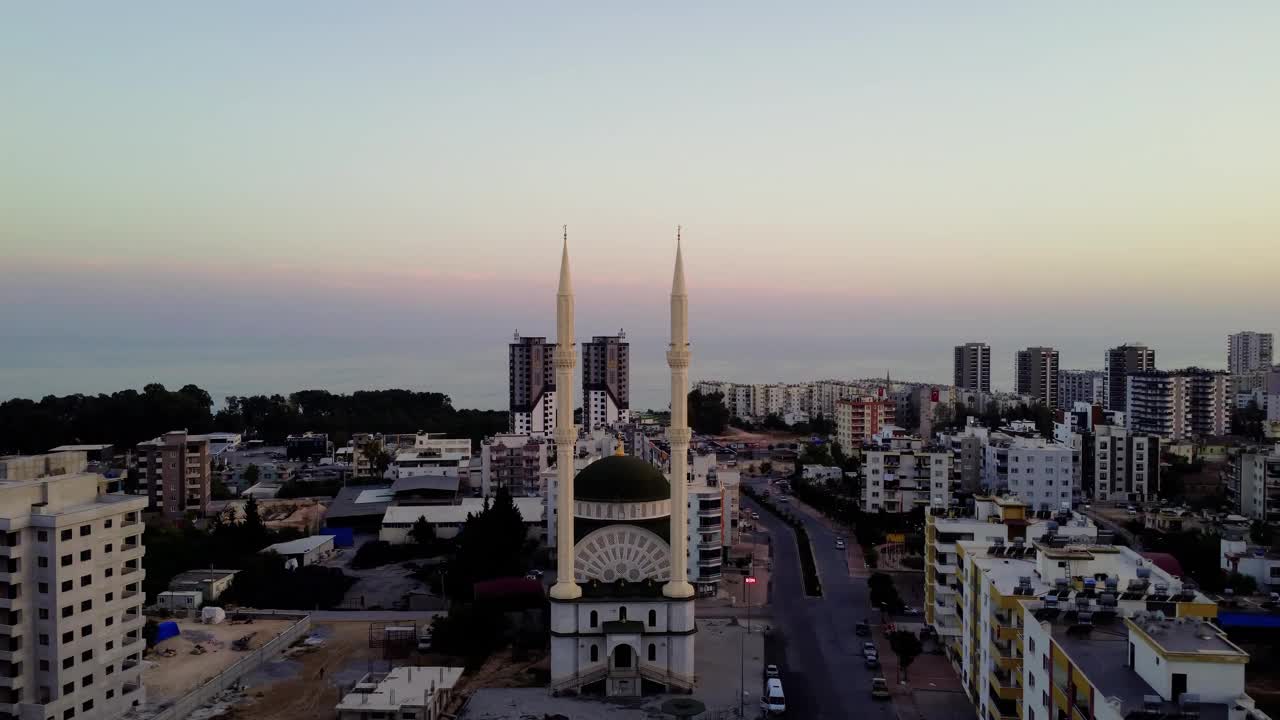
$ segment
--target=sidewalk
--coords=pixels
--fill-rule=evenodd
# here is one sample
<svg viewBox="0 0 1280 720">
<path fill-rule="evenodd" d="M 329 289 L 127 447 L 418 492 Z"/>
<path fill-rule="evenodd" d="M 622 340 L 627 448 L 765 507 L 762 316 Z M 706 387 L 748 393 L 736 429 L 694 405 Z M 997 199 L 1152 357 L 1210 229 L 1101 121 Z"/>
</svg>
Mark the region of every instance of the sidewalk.
<svg viewBox="0 0 1280 720">
<path fill-rule="evenodd" d="M 881 662 L 881 674 L 888 682 L 895 711 L 900 720 L 922 720 L 940 717 L 939 709 L 931 707 L 927 709 L 921 707 L 919 692 L 931 691 L 926 704 L 932 706 L 939 702 L 950 704 L 960 701 L 968 704 L 958 677 L 944 655 L 923 654 L 916 657 L 908 670 L 908 684 L 899 683 L 897 656 L 893 651 L 885 631 L 886 625 L 875 626 L 874 637 Z M 959 699 L 945 694 L 958 693 Z M 911 623 L 911 628 L 919 628 L 918 624 Z M 900 624 L 897 629 L 909 629 Z"/>
</svg>

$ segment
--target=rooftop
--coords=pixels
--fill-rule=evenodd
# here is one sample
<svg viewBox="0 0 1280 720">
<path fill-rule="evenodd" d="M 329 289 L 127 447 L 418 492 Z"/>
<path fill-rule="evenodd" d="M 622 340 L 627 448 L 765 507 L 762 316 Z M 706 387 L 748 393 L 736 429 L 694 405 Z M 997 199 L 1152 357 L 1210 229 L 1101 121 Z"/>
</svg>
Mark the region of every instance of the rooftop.
<svg viewBox="0 0 1280 720">
<path fill-rule="evenodd" d="M 438 690 L 453 688 L 460 678 L 464 669 L 460 667 L 437 667 L 397 667 L 388 673 L 371 673 L 364 676 L 336 707 L 336 711 L 383 712 L 398 712 L 403 706 L 424 707 L 433 693 Z"/>
<path fill-rule="evenodd" d="M 333 545 L 335 536 L 329 535 L 314 535 L 296 540 L 273 544 L 265 548 L 261 552 L 274 552 L 280 555 L 294 555 L 306 553 L 325 545 Z"/>
<path fill-rule="evenodd" d="M 350 485 L 341 489 L 326 511 L 326 519 L 352 518 L 382 516 L 394 496 L 389 485 Z"/>
<path fill-rule="evenodd" d="M 69 444 L 56 447 L 49 450 L 50 453 L 72 451 L 83 451 L 88 452 L 99 451 L 114 447 L 110 444 Z"/>
<path fill-rule="evenodd" d="M 484 508 L 485 498 L 465 498 L 459 504 L 439 505 L 393 506 L 386 508 L 383 517 L 383 524 L 393 523 L 397 524 L 412 523 L 421 517 L 431 524 L 460 524 L 466 521 L 468 515 L 480 513 Z M 544 519 L 544 506 L 542 497 L 520 497 L 511 499 L 525 523 L 542 523 Z"/>
<path fill-rule="evenodd" d="M 437 475 L 424 475 L 400 478 L 394 481 L 391 487 L 391 494 L 397 494 L 411 492 L 426 492 L 458 493 L 460 481 L 456 473 Z"/>
</svg>

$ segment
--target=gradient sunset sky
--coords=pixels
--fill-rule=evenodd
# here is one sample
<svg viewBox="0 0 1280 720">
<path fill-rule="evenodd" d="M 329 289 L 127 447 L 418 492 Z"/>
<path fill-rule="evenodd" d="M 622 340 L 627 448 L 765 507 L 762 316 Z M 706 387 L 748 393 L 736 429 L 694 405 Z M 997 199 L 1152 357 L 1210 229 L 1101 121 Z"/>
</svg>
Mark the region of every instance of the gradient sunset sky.
<svg viewBox="0 0 1280 720">
<path fill-rule="evenodd" d="M 581 335 L 627 327 L 643 337 L 663 335 L 675 225 L 684 224 L 694 338 L 848 338 L 850 375 L 882 368 L 857 354 L 881 338 L 917 340 L 949 368 L 949 345 L 971 339 L 1003 343 L 999 355 L 1033 343 L 1062 346 L 1064 367 L 1101 367 L 1100 347 L 1135 338 L 1163 349 L 1163 364 L 1220 364 L 1226 331 L 1280 329 L 1280 2 L 998 3 L 657 3 L 626 7 L 597 3 L 43 3 L 9 7 L 0 26 L 0 335 L 31 341 L 174 337 L 377 339 L 396 336 L 495 338 L 500 386 L 510 331 L 551 335 L 560 225 L 569 223 Z M 7 365 L 38 378 L 39 354 Z M 732 375 L 732 357 L 706 360 Z M 86 389 L 60 380 L 49 392 Z"/>
</svg>

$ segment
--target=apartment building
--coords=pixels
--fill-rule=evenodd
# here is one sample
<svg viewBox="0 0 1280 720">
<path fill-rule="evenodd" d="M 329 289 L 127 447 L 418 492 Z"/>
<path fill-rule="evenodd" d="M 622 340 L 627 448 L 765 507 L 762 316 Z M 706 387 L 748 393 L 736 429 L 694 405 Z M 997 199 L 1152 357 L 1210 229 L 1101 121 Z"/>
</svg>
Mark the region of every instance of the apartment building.
<svg viewBox="0 0 1280 720">
<path fill-rule="evenodd" d="M 1077 403 L 1096 404 L 1105 405 L 1106 391 L 1106 372 L 1094 370 L 1058 370 L 1058 388 L 1059 394 L 1058 407 L 1066 409 L 1074 408 Z"/>
<path fill-rule="evenodd" d="M 329 457 L 332 453 L 332 446 L 326 433 L 319 433 L 308 432 L 300 434 L 286 436 L 285 446 L 286 450 L 286 458 L 291 461 L 300 461 L 313 462 L 319 459 Z"/>
<path fill-rule="evenodd" d="M 1108 350 L 1105 355 L 1106 389 L 1106 407 L 1112 410 L 1125 411 L 1127 407 L 1127 377 L 1130 373 L 1147 371 L 1156 369 L 1155 351 L 1140 343 L 1127 343 Z"/>
<path fill-rule="evenodd" d="M 957 596 L 963 593 L 957 552 L 957 542 L 976 541 L 1008 548 L 1010 557 L 1023 557 L 1027 538 L 1042 535 L 1052 522 L 1058 534 L 1087 541 L 1095 540 L 1098 534 L 1097 527 L 1087 518 L 1079 514 L 1059 512 L 1055 514 L 1033 511 L 1021 499 L 1005 496 L 975 496 L 973 508 L 932 509 L 926 516 L 925 547 L 925 621 L 936 630 L 953 662 L 957 663 L 961 655 L 963 624 L 961 620 L 963 607 L 957 607 Z"/>
<path fill-rule="evenodd" d="M 979 425 L 970 416 L 969 423 L 964 430 L 955 433 L 938 435 L 938 440 L 944 446 L 949 448 L 952 455 L 953 478 L 958 481 L 959 487 L 968 492 L 976 492 L 982 486 L 985 448 L 990 436 L 988 429 Z"/>
<path fill-rule="evenodd" d="M 1133 433 L 1123 426 L 1099 424 L 1092 428 L 1092 498 L 1101 502 L 1148 502 L 1157 499 L 1160 485 L 1160 440 L 1158 436 Z"/>
<path fill-rule="evenodd" d="M 543 436 L 513 433 L 496 435 L 483 441 L 480 450 L 480 488 L 482 496 L 492 496 L 498 487 L 504 487 L 515 497 L 538 496 L 540 492 L 542 476 L 549 466 L 549 449 L 551 444 Z"/>
<path fill-rule="evenodd" d="M 0 715 L 5 718 L 115 719 L 146 698 L 141 682 L 143 639 L 143 554 L 141 513 L 147 506 L 147 498 L 105 491 L 106 479 L 95 474 L 77 473 L 32 480 L 0 482 Z"/>
<path fill-rule="evenodd" d="M 1012 437 L 997 432 L 984 449 L 984 486 L 993 492 L 1014 494 L 1035 510 L 1050 511 L 1071 507 L 1081 499 L 1081 481 L 1078 473 L 1079 455 L 1069 446 L 1047 441 L 1040 438 Z"/>
<path fill-rule="evenodd" d="M 130 470 L 138 493 L 147 495 L 150 508 L 160 510 L 167 518 L 179 518 L 189 512 L 206 513 L 211 496 L 211 459 L 209 439 L 202 435 L 190 435 L 184 430 L 167 432 L 161 437 L 139 443 L 136 447 Z"/>
<path fill-rule="evenodd" d="M 918 507 L 947 508 L 951 503 L 952 456 L 949 449 L 941 446 L 927 445 L 918 440 L 908 449 L 867 450 L 864 454 L 862 508 L 866 511 L 906 512 Z"/>
<path fill-rule="evenodd" d="M 991 393 L 990 371 L 991 353 L 991 347 L 985 343 L 972 342 L 954 347 L 954 384 L 956 388 L 984 393 Z"/>
<path fill-rule="evenodd" d="M 1050 408 L 1058 407 L 1060 398 L 1058 385 L 1059 365 L 1059 351 L 1050 347 L 1030 347 L 1024 350 L 1018 351 L 1016 361 L 1016 390 L 1018 394 L 1030 396 Z"/>
<path fill-rule="evenodd" d="M 555 370 L 552 358 L 557 344 L 546 342 L 546 337 L 523 337 L 517 333 L 509 347 L 509 432 L 516 433 L 549 432 L 554 426 L 556 397 Z"/>
<path fill-rule="evenodd" d="M 895 417 L 895 403 L 882 395 L 878 396 L 865 396 L 861 398 L 837 401 L 835 407 L 836 442 L 846 454 L 854 453 L 870 438 L 879 432 L 883 426 L 892 425 Z"/>
<path fill-rule="evenodd" d="M 958 650 L 951 655 L 960 671 L 964 687 L 983 720 L 1082 718 L 1124 719 L 1178 717 L 1190 708 L 1214 717 L 1242 718 L 1249 701 L 1243 693 L 1243 665 L 1248 659 L 1201 620 L 1216 617 L 1217 605 L 1192 584 L 1173 577 L 1132 550 L 1064 533 L 1055 521 L 1031 530 L 1022 542 L 961 541 L 956 543 L 957 587 L 954 609 L 963 622 Z M 1240 665 L 1220 678 L 1221 665 Z M 1222 683 L 1210 692 L 1205 686 Z"/>
<path fill-rule="evenodd" d="M 582 426 L 590 430 L 627 422 L 630 418 L 629 345 L 623 332 L 615 336 L 595 336 L 590 343 L 582 343 L 582 395 L 583 407 Z"/>
<path fill-rule="evenodd" d="M 1228 501 L 1238 509 L 1239 514 L 1250 519 L 1272 523 L 1280 523 L 1280 442 L 1274 448 L 1252 448 L 1231 458 L 1227 489 Z"/>
<path fill-rule="evenodd" d="M 85 471 L 89 465 L 87 452 L 76 450 L 60 450 L 43 454 L 31 455 L 0 456 L 0 481 L 18 482 L 51 476 L 80 473 Z"/>
<path fill-rule="evenodd" d="M 1155 435 L 1167 440 L 1180 440 L 1225 435 L 1230 428 L 1231 398 L 1229 376 L 1224 372 L 1189 368 L 1184 370 L 1168 371 L 1149 370 L 1131 373 L 1127 376 L 1126 425 L 1134 432 Z"/>
<path fill-rule="evenodd" d="M 397 452 L 393 462 L 393 473 L 396 478 L 404 478 L 422 475 L 437 475 L 450 474 L 456 476 L 464 483 L 468 481 L 471 456 L 471 438 L 448 438 L 442 433 L 416 433 L 413 448 Z"/>
<path fill-rule="evenodd" d="M 1233 375 L 1267 371 L 1271 369 L 1273 361 L 1273 334 L 1245 331 L 1229 335 L 1227 341 L 1227 372 Z"/>
</svg>

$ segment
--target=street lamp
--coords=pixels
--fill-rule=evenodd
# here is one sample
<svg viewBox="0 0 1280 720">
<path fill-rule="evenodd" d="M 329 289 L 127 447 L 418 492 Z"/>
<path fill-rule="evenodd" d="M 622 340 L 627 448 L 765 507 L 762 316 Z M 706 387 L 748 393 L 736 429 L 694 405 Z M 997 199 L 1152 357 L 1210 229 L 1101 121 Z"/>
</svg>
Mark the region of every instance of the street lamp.
<svg viewBox="0 0 1280 720">
<path fill-rule="evenodd" d="M 743 718 L 745 693 L 745 634 L 740 636 L 740 685 L 739 708 L 739 718 Z M 747 634 L 751 632 L 750 620 L 750 590 L 752 585 L 756 584 L 757 580 L 754 576 L 746 576 L 744 579 L 744 592 L 746 599 L 747 615 L 746 630 Z"/>
<path fill-rule="evenodd" d="M 753 576 L 748 576 L 744 578 L 744 591 L 746 599 L 747 617 L 747 632 L 751 633 L 750 616 L 750 611 L 751 607 L 750 598 L 750 594 L 751 586 L 757 583 L 757 578 Z"/>
</svg>

